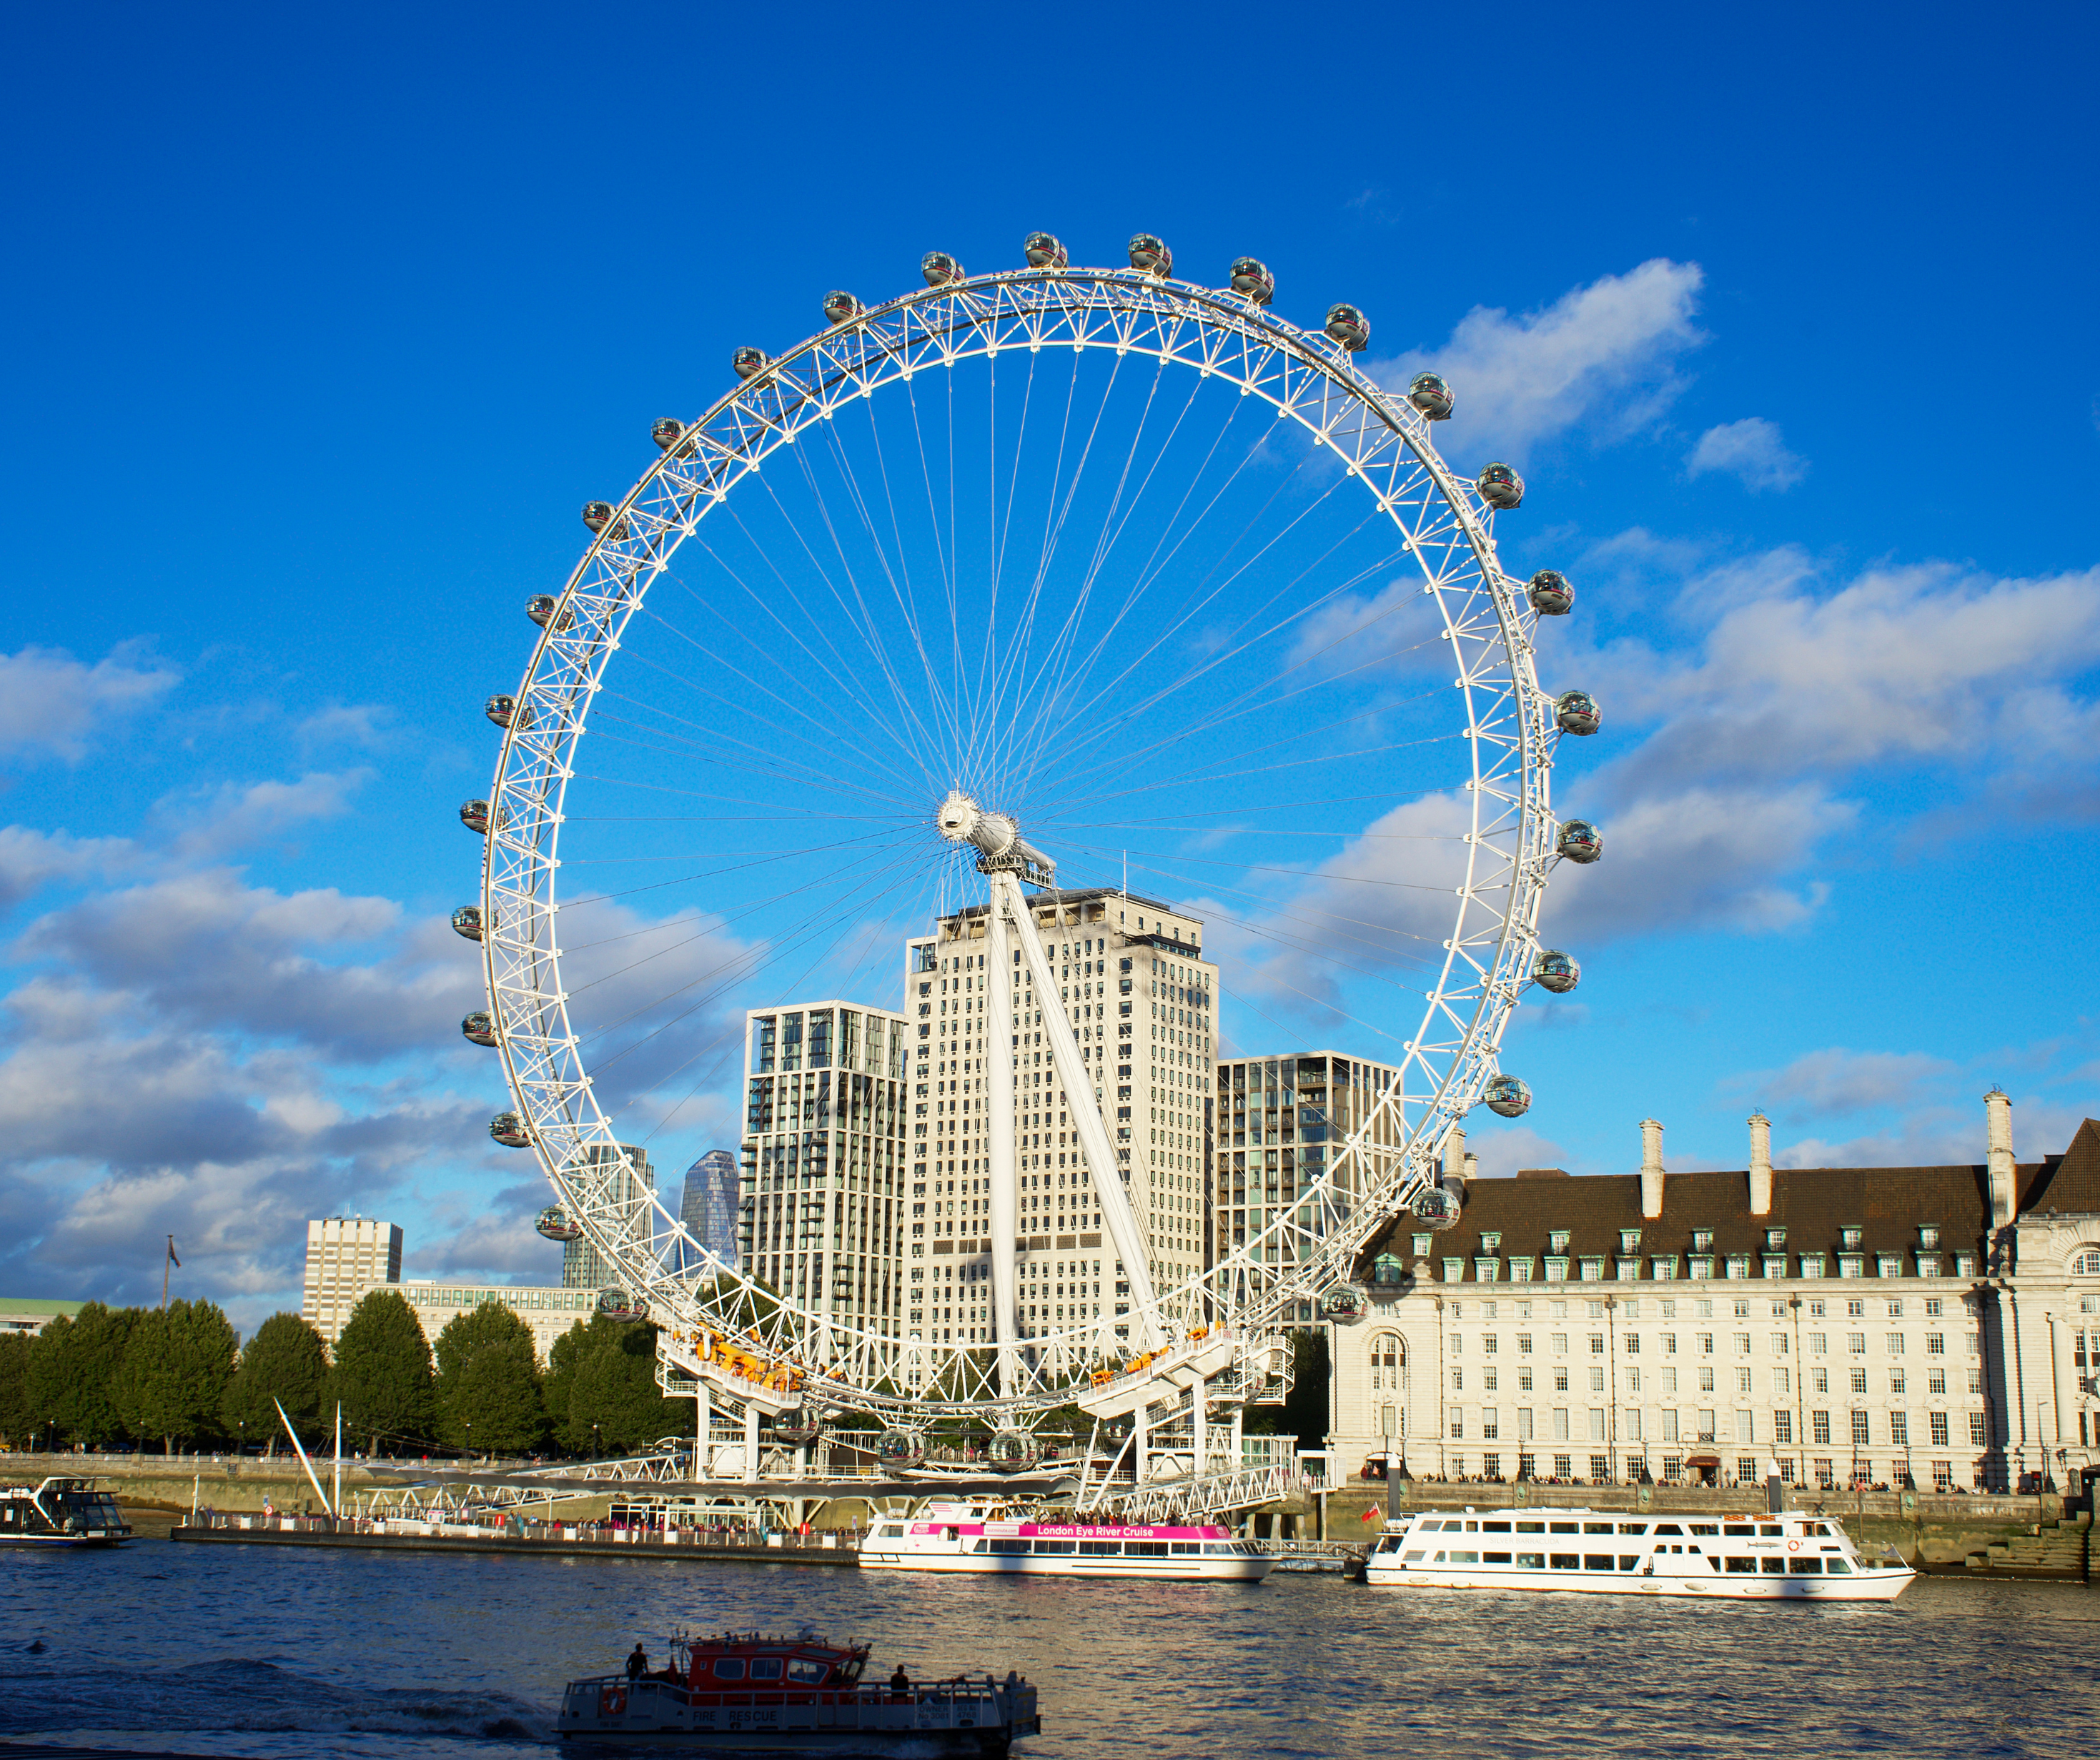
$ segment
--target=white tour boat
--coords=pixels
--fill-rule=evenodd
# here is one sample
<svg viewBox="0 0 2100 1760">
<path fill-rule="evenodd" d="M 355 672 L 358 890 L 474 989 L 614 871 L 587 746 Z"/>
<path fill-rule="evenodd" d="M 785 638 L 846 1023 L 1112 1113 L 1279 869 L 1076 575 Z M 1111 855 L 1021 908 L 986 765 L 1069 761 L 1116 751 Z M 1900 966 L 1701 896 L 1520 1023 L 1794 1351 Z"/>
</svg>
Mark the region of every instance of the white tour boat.
<svg viewBox="0 0 2100 1760">
<path fill-rule="evenodd" d="M 989 1500 L 931 1503 L 912 1518 L 881 1518 L 862 1541 L 858 1560 L 862 1569 L 1259 1582 L 1273 1570 L 1275 1561 L 1220 1526 L 1171 1526 L 1062 1524 L 1022 1520 L 1012 1505 Z"/>
<path fill-rule="evenodd" d="M 1894 1600 L 1917 1573 L 1897 1559 L 1872 1562 L 1859 1552 L 1838 1523 L 1813 1516 L 1660 1516 L 1578 1508 L 1516 1508 L 1485 1511 L 1469 1508 L 1462 1512 L 1431 1511 L 1389 1522 L 1364 1561 L 1364 1580 L 1373 1586 L 1449 1590 L 1497 1590 L 1807 1600 Z"/>
</svg>

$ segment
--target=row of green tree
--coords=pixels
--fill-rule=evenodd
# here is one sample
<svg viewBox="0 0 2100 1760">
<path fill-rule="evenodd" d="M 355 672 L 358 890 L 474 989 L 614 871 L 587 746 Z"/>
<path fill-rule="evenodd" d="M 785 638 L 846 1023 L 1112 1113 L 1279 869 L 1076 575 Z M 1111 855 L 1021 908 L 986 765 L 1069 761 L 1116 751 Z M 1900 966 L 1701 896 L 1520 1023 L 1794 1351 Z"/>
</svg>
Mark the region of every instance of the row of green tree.
<svg viewBox="0 0 2100 1760">
<path fill-rule="evenodd" d="M 114 1309 L 91 1302 L 77 1316 L 55 1318 L 38 1336 L 0 1335 L 0 1441 L 15 1448 L 158 1445 L 164 1451 L 283 1441 L 279 1404 L 310 1442 L 329 1437 L 340 1403 L 346 1448 L 388 1454 L 439 1448 L 491 1454 L 631 1452 L 690 1428 L 690 1403 L 664 1400 L 654 1380 L 654 1327 L 595 1315 L 556 1341 L 545 1368 L 537 1362 L 530 1327 L 509 1309 L 491 1302 L 453 1318 L 430 1346 L 411 1306 L 394 1290 L 369 1292 L 347 1321 L 332 1357 L 320 1334 L 298 1314 L 281 1312 L 265 1321 L 243 1347 L 223 1313 L 211 1302 L 174 1301 L 163 1309 Z"/>
</svg>

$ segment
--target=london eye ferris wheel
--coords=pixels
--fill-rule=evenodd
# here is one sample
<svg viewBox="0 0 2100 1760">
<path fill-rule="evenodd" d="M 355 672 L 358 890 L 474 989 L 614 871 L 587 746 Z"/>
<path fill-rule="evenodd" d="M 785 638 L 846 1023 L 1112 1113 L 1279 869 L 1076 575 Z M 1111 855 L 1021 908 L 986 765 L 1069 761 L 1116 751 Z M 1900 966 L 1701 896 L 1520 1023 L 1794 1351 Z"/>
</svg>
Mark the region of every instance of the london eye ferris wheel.
<svg viewBox="0 0 2100 1760">
<path fill-rule="evenodd" d="M 1399 1213 L 1432 1231 L 1456 1218 L 1436 1172 L 1450 1133 L 1476 1104 L 1514 1117 L 1531 1097 L 1498 1061 L 1506 1026 L 1524 988 L 1573 989 L 1576 961 L 1539 941 L 1540 900 L 1558 863 L 1598 858 L 1595 828 L 1554 818 L 1550 783 L 1559 738 L 1595 730 L 1594 701 L 1538 682 L 1538 634 L 1575 596 L 1560 574 L 1504 574 L 1494 526 L 1524 495 L 1507 464 L 1455 471 L 1432 438 L 1463 391 L 1425 372 L 1395 395 L 1360 367 L 1370 325 L 1347 303 L 1308 331 L 1278 316 L 1267 268 L 1242 257 L 1220 288 L 1178 279 L 1158 238 L 1132 238 L 1127 268 L 1083 268 L 1039 232 L 1014 270 L 972 275 L 943 252 L 925 256 L 921 288 L 874 306 L 833 291 L 816 334 L 778 354 L 737 349 L 730 387 L 699 416 L 655 424 L 656 455 L 624 496 L 585 506 L 590 543 L 564 586 L 527 607 L 538 632 L 521 681 L 487 705 L 503 734 L 490 795 L 461 809 L 485 844 L 481 898 L 453 918 L 483 948 L 488 1003 L 462 1030 L 499 1054 L 512 1098 L 491 1133 L 535 1155 L 557 1194 L 541 1231 L 586 1240 L 620 1280 L 605 1305 L 655 1319 L 664 1359 L 720 1397 L 811 1434 L 822 1411 L 863 1412 L 900 1431 L 966 1415 L 1014 1435 L 1073 1400 L 1100 1415 L 1246 1385 L 1255 1360 L 1308 1302 L 1345 1314 L 1365 1245 Z M 745 1193 L 801 1251 L 722 1263 L 631 1177 L 627 1144 L 694 1122 L 743 1083 L 744 1010 L 830 997 L 823 1073 L 771 1068 L 735 1098 L 735 1124 L 814 1124 L 818 1151 L 791 1167 L 746 1164 Z M 1213 1227 L 1221 999 L 1236 1038 L 1290 1042 L 1312 1019 L 1389 1073 L 1325 1145 L 1224 1230 Z"/>
</svg>

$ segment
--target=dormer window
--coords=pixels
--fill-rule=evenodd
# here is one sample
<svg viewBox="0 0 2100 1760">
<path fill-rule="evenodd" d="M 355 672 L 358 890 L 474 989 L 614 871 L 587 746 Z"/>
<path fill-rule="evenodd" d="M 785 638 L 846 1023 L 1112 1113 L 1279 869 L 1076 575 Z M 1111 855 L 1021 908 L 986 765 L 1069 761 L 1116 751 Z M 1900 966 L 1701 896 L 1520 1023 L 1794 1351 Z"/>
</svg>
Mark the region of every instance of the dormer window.
<svg viewBox="0 0 2100 1760">
<path fill-rule="evenodd" d="M 1842 1231 L 1842 1243 L 1846 1249 L 1856 1249 L 1860 1247 L 1863 1239 L 1863 1230 L 1858 1227 L 1846 1227 Z"/>
<path fill-rule="evenodd" d="M 1567 1252 L 1570 1236 L 1569 1231 L 1556 1230 L 1550 1233 L 1550 1252 L 1555 1255 L 1564 1254 Z"/>
<path fill-rule="evenodd" d="M 1481 1238 L 1481 1252 L 1485 1254 L 1493 1255 L 1499 1253 L 1502 1237 L 1498 1231 L 1483 1232 Z"/>
<path fill-rule="evenodd" d="M 1710 1252 L 1713 1245 L 1714 1234 L 1711 1230 L 1697 1230 L 1692 1233 L 1692 1243 L 1694 1250 L 1702 1253 Z"/>
<path fill-rule="evenodd" d="M 1765 1230 L 1765 1245 L 1767 1249 L 1775 1251 L 1785 1247 L 1787 1231 L 1783 1228 L 1773 1228 Z"/>
<path fill-rule="evenodd" d="M 1620 1252 L 1629 1255 L 1637 1251 L 1641 1239 L 1641 1231 L 1637 1229 L 1630 1229 L 1619 1231 Z"/>
<path fill-rule="evenodd" d="M 1921 1225 L 1919 1231 L 1919 1246 L 1926 1250 L 1936 1249 L 1939 1243 L 1939 1230 L 1935 1225 Z"/>
</svg>

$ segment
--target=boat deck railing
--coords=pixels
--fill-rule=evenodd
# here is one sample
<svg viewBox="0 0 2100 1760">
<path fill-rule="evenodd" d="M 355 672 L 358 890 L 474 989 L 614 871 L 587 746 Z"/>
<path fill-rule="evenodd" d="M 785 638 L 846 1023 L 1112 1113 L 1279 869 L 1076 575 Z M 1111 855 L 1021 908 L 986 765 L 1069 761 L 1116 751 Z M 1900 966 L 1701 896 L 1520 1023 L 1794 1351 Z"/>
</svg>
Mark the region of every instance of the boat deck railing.
<svg viewBox="0 0 2100 1760">
<path fill-rule="evenodd" d="M 1019 1714 L 1025 1679 L 1009 1686 L 989 1676 L 980 1681 L 964 1677 L 916 1683 L 901 1692 L 884 1682 L 818 1687 L 781 1683 L 765 1687 L 691 1688 L 656 1675 L 613 1674 L 571 1682 L 567 1692 L 571 1704 L 580 1697 L 585 1701 L 585 1714 L 620 1715 L 602 1710 L 605 1695 L 664 1694 L 683 1709 L 739 1710 L 794 1706 L 829 1712 L 835 1725 L 842 1712 L 851 1714 L 854 1723 L 893 1724 L 898 1711 L 909 1710 L 915 1728 L 982 1727 L 1007 1723 Z"/>
</svg>

